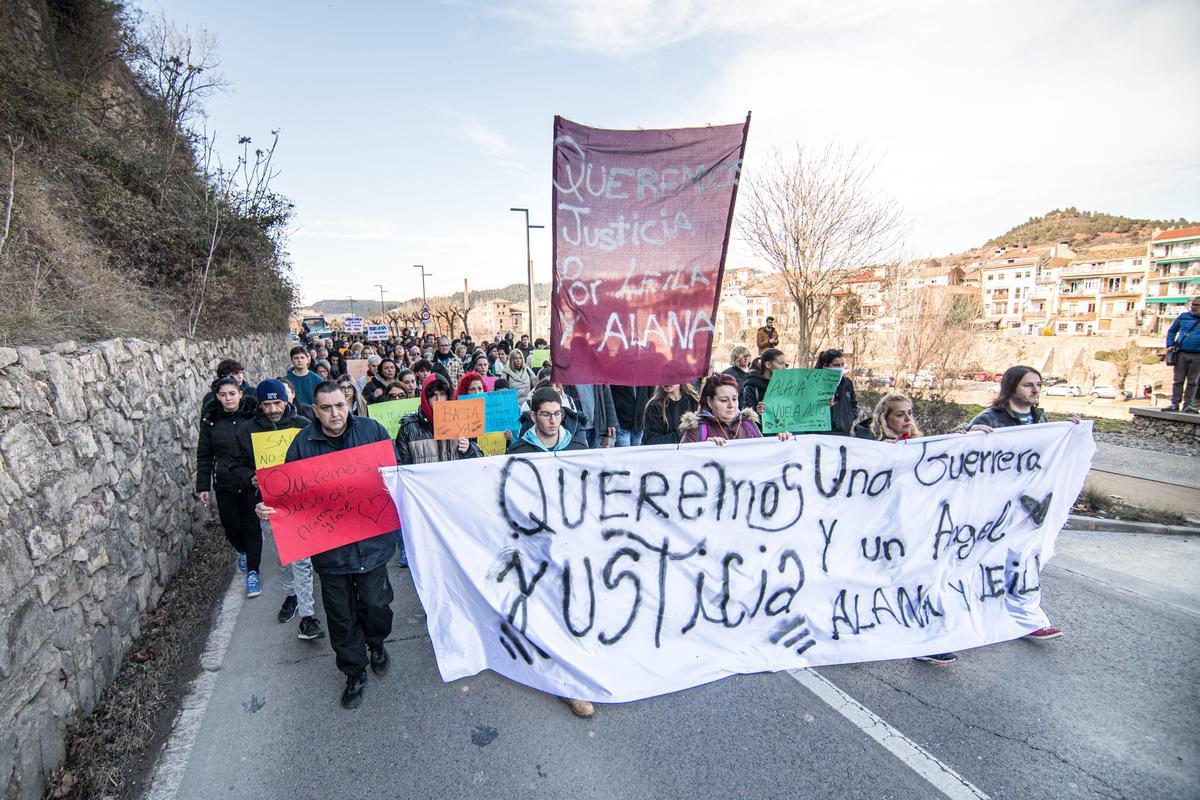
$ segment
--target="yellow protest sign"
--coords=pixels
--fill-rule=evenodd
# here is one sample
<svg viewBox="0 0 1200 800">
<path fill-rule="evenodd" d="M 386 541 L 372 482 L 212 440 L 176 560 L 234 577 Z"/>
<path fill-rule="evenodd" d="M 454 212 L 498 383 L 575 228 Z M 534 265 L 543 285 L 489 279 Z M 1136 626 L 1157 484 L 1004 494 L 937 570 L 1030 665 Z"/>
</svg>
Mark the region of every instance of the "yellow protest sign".
<svg viewBox="0 0 1200 800">
<path fill-rule="evenodd" d="M 505 454 L 508 445 L 504 431 L 499 432 L 488 433 L 478 437 L 476 441 L 484 456 L 491 456 Z"/>
<path fill-rule="evenodd" d="M 252 446 L 254 454 L 256 469 L 260 469 L 284 463 L 287 451 L 292 441 L 301 429 L 294 428 L 280 430 L 256 432 L 251 434 Z"/>
</svg>

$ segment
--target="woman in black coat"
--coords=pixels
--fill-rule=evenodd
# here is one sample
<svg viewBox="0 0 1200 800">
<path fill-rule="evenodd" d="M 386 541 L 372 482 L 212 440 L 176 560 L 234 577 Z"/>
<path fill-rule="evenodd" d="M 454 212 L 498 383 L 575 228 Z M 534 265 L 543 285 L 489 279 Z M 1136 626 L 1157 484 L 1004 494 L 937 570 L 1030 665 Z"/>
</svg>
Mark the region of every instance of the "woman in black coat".
<svg viewBox="0 0 1200 800">
<path fill-rule="evenodd" d="M 836 435 L 853 436 L 852 428 L 857 421 L 859 411 L 856 394 L 852 382 L 845 374 L 845 358 L 843 352 L 837 349 L 831 349 L 820 352 L 814 367 L 818 369 L 838 369 L 842 374 L 831 403 L 830 411 L 831 421 L 831 433 Z"/>
<path fill-rule="evenodd" d="M 666 444 L 678 444 L 681 440 L 680 425 L 684 414 L 696 412 L 699 406 L 699 397 L 695 387 L 690 384 L 656 386 L 644 412 L 644 436 L 641 443 L 645 445 Z"/>
<path fill-rule="evenodd" d="M 209 505 L 211 493 L 215 493 L 220 520 L 227 539 L 236 552 L 238 569 L 246 574 L 246 597 L 255 597 L 261 593 L 259 577 L 262 543 L 260 523 L 253 509 L 257 500 L 252 486 L 242 484 L 233 469 L 239 461 L 238 429 L 252 419 L 257 404 L 255 399 L 244 395 L 236 380 L 227 377 L 218 380 L 211 386 L 216 397 L 205 405 L 201 419 L 197 451 L 197 469 L 196 490 L 202 503 Z"/>
</svg>

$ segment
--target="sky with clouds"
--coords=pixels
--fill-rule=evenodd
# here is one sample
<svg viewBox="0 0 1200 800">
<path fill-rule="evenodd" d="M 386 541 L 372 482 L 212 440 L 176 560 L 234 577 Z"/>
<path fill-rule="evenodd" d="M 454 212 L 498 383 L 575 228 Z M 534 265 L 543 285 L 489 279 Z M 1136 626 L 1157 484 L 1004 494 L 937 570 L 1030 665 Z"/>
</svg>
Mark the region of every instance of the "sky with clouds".
<svg viewBox="0 0 1200 800">
<path fill-rule="evenodd" d="M 1195 99 L 1200 67 L 1200 4 L 1194 0 L 942 2 L 867 0 L 855 3 L 700 0 L 524 0 L 519 4 L 473 2 L 310 2 L 306 0 L 143 0 L 141 9 L 216 35 L 228 91 L 207 100 L 208 126 L 231 162 L 239 134 L 265 142 L 280 128 L 277 187 L 298 206 L 289 248 L 305 302 L 336 296 L 378 300 L 380 283 L 392 302 L 420 295 L 419 263 L 427 267 L 429 294 L 506 285 L 524 280 L 524 219 L 509 207 L 529 207 L 534 225 L 549 221 L 552 124 L 555 113 L 598 128 L 682 127 L 739 121 L 753 111 L 745 171 L 748 177 L 772 147 L 863 146 L 877 162 L 876 188 L 901 205 L 912 225 L 905 251 L 918 256 L 965 250 L 1036 214 L 1066 206 L 1150 218 L 1200 218 L 1200 106 Z M 550 280 L 549 231 L 534 230 L 531 235 L 537 280 Z M 730 265 L 754 264 L 744 247 L 734 244 Z"/>
</svg>

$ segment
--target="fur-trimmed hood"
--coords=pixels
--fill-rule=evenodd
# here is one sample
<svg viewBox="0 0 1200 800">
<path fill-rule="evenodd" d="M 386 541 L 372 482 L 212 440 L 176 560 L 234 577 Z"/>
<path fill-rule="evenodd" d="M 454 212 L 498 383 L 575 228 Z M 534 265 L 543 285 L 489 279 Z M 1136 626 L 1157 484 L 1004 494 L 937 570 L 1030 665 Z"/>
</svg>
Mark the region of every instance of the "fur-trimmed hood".
<svg viewBox="0 0 1200 800">
<path fill-rule="evenodd" d="M 715 427 L 724 427 L 711 412 L 706 409 L 698 412 L 689 412 L 682 415 L 679 428 L 679 433 L 684 434 L 690 430 L 697 429 L 703 422 Z M 736 423 L 748 420 L 758 425 L 760 420 L 758 415 L 752 408 L 742 408 Z"/>
</svg>

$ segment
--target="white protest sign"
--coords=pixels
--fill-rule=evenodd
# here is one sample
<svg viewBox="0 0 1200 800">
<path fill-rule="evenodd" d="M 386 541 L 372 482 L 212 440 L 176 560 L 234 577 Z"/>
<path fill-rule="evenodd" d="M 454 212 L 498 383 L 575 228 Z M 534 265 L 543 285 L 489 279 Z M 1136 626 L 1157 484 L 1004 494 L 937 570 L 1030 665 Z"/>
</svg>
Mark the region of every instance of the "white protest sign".
<svg viewBox="0 0 1200 800">
<path fill-rule="evenodd" d="M 363 333 L 364 319 L 361 317 L 355 317 L 351 316 L 345 318 L 343 322 L 343 328 L 345 333 Z"/>
<path fill-rule="evenodd" d="M 1090 424 L 1057 423 L 891 444 L 824 435 L 733 443 L 627 448 L 467 460 L 381 470 L 404 522 L 406 548 L 442 676 L 447 682 L 488 668 L 533 687 L 565 697 L 622 702 L 679 690 L 735 674 L 914 656 L 969 648 L 1016 638 L 1049 623 L 1040 607 L 1039 574 L 1083 484 L 1094 449 Z M 473 502 L 463 503 L 463 486 L 473 487 Z"/>
<path fill-rule="evenodd" d="M 385 325 L 368 325 L 366 331 L 366 341 L 385 341 L 388 337 L 388 327 Z"/>
</svg>

